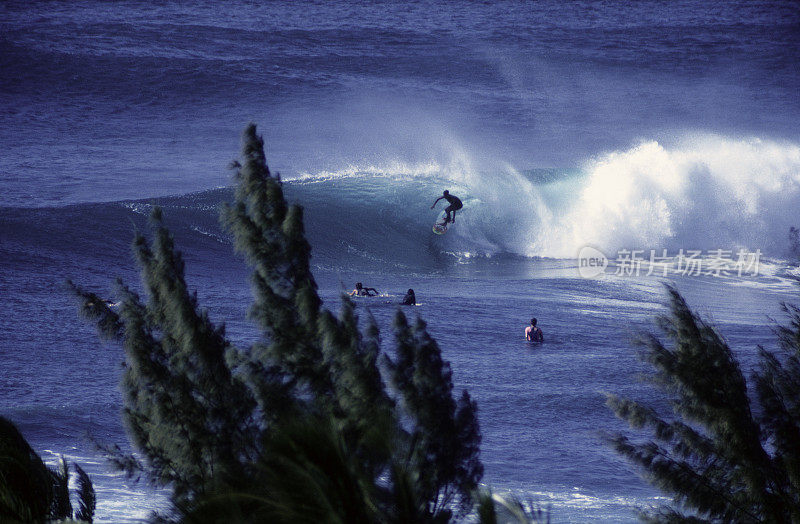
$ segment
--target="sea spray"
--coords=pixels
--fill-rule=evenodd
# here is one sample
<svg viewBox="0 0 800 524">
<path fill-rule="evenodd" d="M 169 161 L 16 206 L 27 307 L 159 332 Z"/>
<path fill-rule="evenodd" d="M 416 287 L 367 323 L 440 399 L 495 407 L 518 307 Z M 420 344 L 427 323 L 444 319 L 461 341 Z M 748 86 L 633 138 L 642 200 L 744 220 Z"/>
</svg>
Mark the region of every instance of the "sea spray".
<svg viewBox="0 0 800 524">
<path fill-rule="evenodd" d="M 571 258 L 583 246 L 593 244 L 611 253 L 621 249 L 759 249 L 780 257 L 787 248 L 787 231 L 800 220 L 800 147 L 796 144 L 756 139 L 731 139 L 718 136 L 702 136 L 675 147 L 668 147 L 654 141 L 646 141 L 628 150 L 610 153 L 588 164 L 583 187 L 568 211 L 542 227 L 553 230 L 542 244 L 542 255 Z"/>
</svg>

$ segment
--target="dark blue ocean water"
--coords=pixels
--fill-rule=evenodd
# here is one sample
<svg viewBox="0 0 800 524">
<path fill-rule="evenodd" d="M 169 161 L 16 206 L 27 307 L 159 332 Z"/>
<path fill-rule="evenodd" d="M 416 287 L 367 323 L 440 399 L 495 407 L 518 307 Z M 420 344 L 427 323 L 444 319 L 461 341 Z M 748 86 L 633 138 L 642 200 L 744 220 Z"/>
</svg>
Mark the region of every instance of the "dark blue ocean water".
<svg viewBox="0 0 800 524">
<path fill-rule="evenodd" d="M 218 204 L 230 199 L 228 162 L 237 156 L 241 128 L 254 120 L 265 138 L 270 166 L 284 174 L 288 198 L 304 206 L 315 271 L 326 306 L 337 309 L 339 293 L 360 280 L 388 296 L 358 301 L 359 310 L 375 314 L 391 352 L 390 320 L 405 289 L 415 288 L 420 305 L 413 309 L 426 320 L 451 364 L 457 388 L 467 388 L 479 403 L 487 484 L 550 505 L 554 522 L 634 521 L 632 507 L 662 501 L 630 467 L 602 445 L 597 433 L 622 427 L 603 405 L 606 391 L 659 402 L 649 387 L 636 379 L 643 369 L 629 341 L 663 310 L 663 280 L 674 282 L 699 312 L 718 326 L 747 367 L 753 365 L 757 344 L 773 345 L 770 316 L 780 318 L 779 301 L 797 299 L 789 227 L 800 224 L 800 11 L 794 2 L 637 2 L 633 6 L 603 2 L 226 2 L 84 2 L 5 2 L 0 5 L 0 413 L 11 418 L 49 461 L 60 452 L 86 466 L 98 490 L 98 522 L 132 522 L 162 505 L 165 498 L 110 471 L 90 440 L 126 443 L 119 416 L 121 349 L 100 343 L 62 287 L 66 278 L 108 294 L 117 276 L 136 286 L 138 275 L 128 248 L 134 228 L 144 228 L 151 205 L 160 204 L 186 258 L 188 280 L 215 319 L 243 346 L 255 336 L 245 317 L 250 295 L 247 271 L 216 222 Z M 576 258 L 585 245 L 599 249 L 613 260 L 623 250 L 762 250 L 757 276 L 615 276 L 581 279 Z M 446 236 L 433 236 L 431 203 L 446 188 L 463 198 L 465 207 Z M 538 348 L 523 342 L 523 330 L 530 316 L 538 317 L 547 341 Z"/>
</svg>

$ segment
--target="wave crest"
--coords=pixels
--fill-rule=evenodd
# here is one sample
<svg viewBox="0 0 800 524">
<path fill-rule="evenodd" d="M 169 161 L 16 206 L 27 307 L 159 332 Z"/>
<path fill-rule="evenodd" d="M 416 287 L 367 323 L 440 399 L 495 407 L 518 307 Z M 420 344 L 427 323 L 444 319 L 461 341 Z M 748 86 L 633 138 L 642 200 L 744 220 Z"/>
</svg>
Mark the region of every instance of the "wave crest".
<svg viewBox="0 0 800 524">
<path fill-rule="evenodd" d="M 800 149 L 797 145 L 758 139 L 729 139 L 713 136 L 696 137 L 680 146 L 669 148 L 655 141 L 644 142 L 627 151 L 613 152 L 591 162 L 585 169 L 585 178 L 573 202 L 564 211 L 542 219 L 534 228 L 541 230 L 529 250 L 537 254 L 559 257 L 574 257 L 581 247 L 589 244 L 611 252 L 621 249 L 698 249 L 737 248 L 760 249 L 780 256 L 788 247 L 788 228 L 800 224 Z"/>
</svg>

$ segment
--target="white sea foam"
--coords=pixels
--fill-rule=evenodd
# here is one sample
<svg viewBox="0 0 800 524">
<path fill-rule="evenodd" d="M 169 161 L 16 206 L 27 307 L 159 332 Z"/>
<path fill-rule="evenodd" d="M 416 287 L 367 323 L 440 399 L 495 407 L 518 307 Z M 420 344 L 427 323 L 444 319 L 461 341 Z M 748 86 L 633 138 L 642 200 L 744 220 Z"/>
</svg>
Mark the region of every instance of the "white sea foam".
<svg viewBox="0 0 800 524">
<path fill-rule="evenodd" d="M 457 164 L 462 170 L 440 170 L 439 175 L 458 184 L 467 197 L 462 220 L 468 225 L 460 233 L 469 237 L 476 245 L 531 256 L 574 258 L 583 246 L 594 246 L 610 256 L 622 249 L 689 249 L 712 250 L 759 249 L 774 256 L 784 256 L 789 247 L 788 228 L 800 224 L 800 144 L 756 138 L 733 138 L 707 134 L 685 136 L 670 146 L 648 139 L 629 149 L 607 153 L 586 162 L 579 177 L 566 177 L 545 182 L 532 180 L 507 164 L 489 174 L 470 168 L 474 164 L 465 159 Z"/>
<path fill-rule="evenodd" d="M 715 136 L 702 136 L 684 140 L 681 146 L 667 147 L 655 141 L 648 141 L 628 150 L 610 153 L 589 163 L 583 185 L 566 212 L 540 217 L 539 223 L 530 226 L 538 232 L 535 239 L 528 247 L 529 253 L 572 258 L 584 245 L 594 245 L 607 252 L 634 248 L 657 249 L 760 249 L 768 253 L 781 254 L 788 248 L 788 230 L 800 221 L 800 147 L 795 144 L 757 139 L 732 139 Z"/>
<path fill-rule="evenodd" d="M 655 508 L 669 503 L 670 498 L 658 495 L 647 497 L 643 497 L 612 495 L 600 495 L 588 492 L 578 487 L 569 488 L 564 486 L 563 490 L 555 491 L 548 491 L 526 490 L 522 492 L 495 489 L 494 498 L 499 507 L 515 499 L 520 501 L 531 511 L 541 510 L 550 513 L 550 517 L 555 521 L 574 522 L 581 522 L 590 515 L 602 515 L 607 512 L 616 515 L 624 514 L 626 510 L 630 511 L 630 518 L 625 520 L 635 521 L 635 508 Z M 505 512 L 500 511 L 500 522 L 518 522 Z"/>
</svg>

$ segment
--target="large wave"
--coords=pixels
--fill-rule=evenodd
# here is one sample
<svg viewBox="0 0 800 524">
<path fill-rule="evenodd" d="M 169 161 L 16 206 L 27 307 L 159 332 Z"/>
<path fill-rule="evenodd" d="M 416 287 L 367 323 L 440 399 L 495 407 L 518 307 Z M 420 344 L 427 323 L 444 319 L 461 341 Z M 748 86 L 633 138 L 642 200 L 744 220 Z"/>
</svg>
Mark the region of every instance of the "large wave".
<svg viewBox="0 0 800 524">
<path fill-rule="evenodd" d="M 309 173 L 284 181 L 288 200 L 302 204 L 316 267 L 329 269 L 356 268 L 360 271 L 428 271 L 471 259 L 508 255 L 526 257 L 575 258 L 582 246 L 594 246 L 610 257 L 619 249 L 668 250 L 674 255 L 678 249 L 718 250 L 759 249 L 766 255 L 782 258 L 790 250 L 789 228 L 800 224 L 800 146 L 788 142 L 701 136 L 670 146 L 649 140 L 627 150 L 605 154 L 586 163 L 582 169 L 518 171 L 508 164 L 489 170 L 476 168 L 466 150 L 456 149 L 449 159 L 414 164 L 398 162 L 384 165 L 354 166 L 334 172 Z M 218 205 L 233 196 L 228 188 L 141 201 L 30 209 L 0 208 L 0 221 L 5 245 L 19 244 L 19 253 L 85 250 L 94 240 L 103 244 L 108 257 L 126 257 L 133 227 L 142 227 L 152 204 L 160 205 L 181 246 L 216 259 L 231 250 L 229 236 L 218 226 Z M 461 197 L 466 204 L 445 236 L 432 235 L 431 227 L 444 203 L 434 211 L 429 208 L 444 188 Z"/>
<path fill-rule="evenodd" d="M 800 224 L 800 145 L 753 138 L 738 139 L 707 135 L 684 138 L 680 143 L 670 146 L 649 140 L 627 150 L 608 153 L 586 162 L 581 170 L 543 170 L 519 171 L 506 164 L 490 172 L 474 169 L 468 155 L 461 150 L 448 163 L 355 167 L 332 173 L 309 175 L 289 182 L 290 190 L 309 210 L 311 227 L 320 220 L 331 230 L 345 233 L 342 242 L 359 244 L 358 250 L 374 253 L 387 250 L 396 255 L 398 246 L 412 253 L 419 242 L 428 247 L 429 227 L 435 215 L 427 206 L 445 188 L 462 197 L 466 204 L 451 232 L 436 241 L 442 251 L 491 255 L 499 253 L 572 259 L 587 244 L 610 254 L 622 249 L 669 250 L 759 249 L 774 256 L 783 256 L 789 248 L 789 228 Z"/>
</svg>

